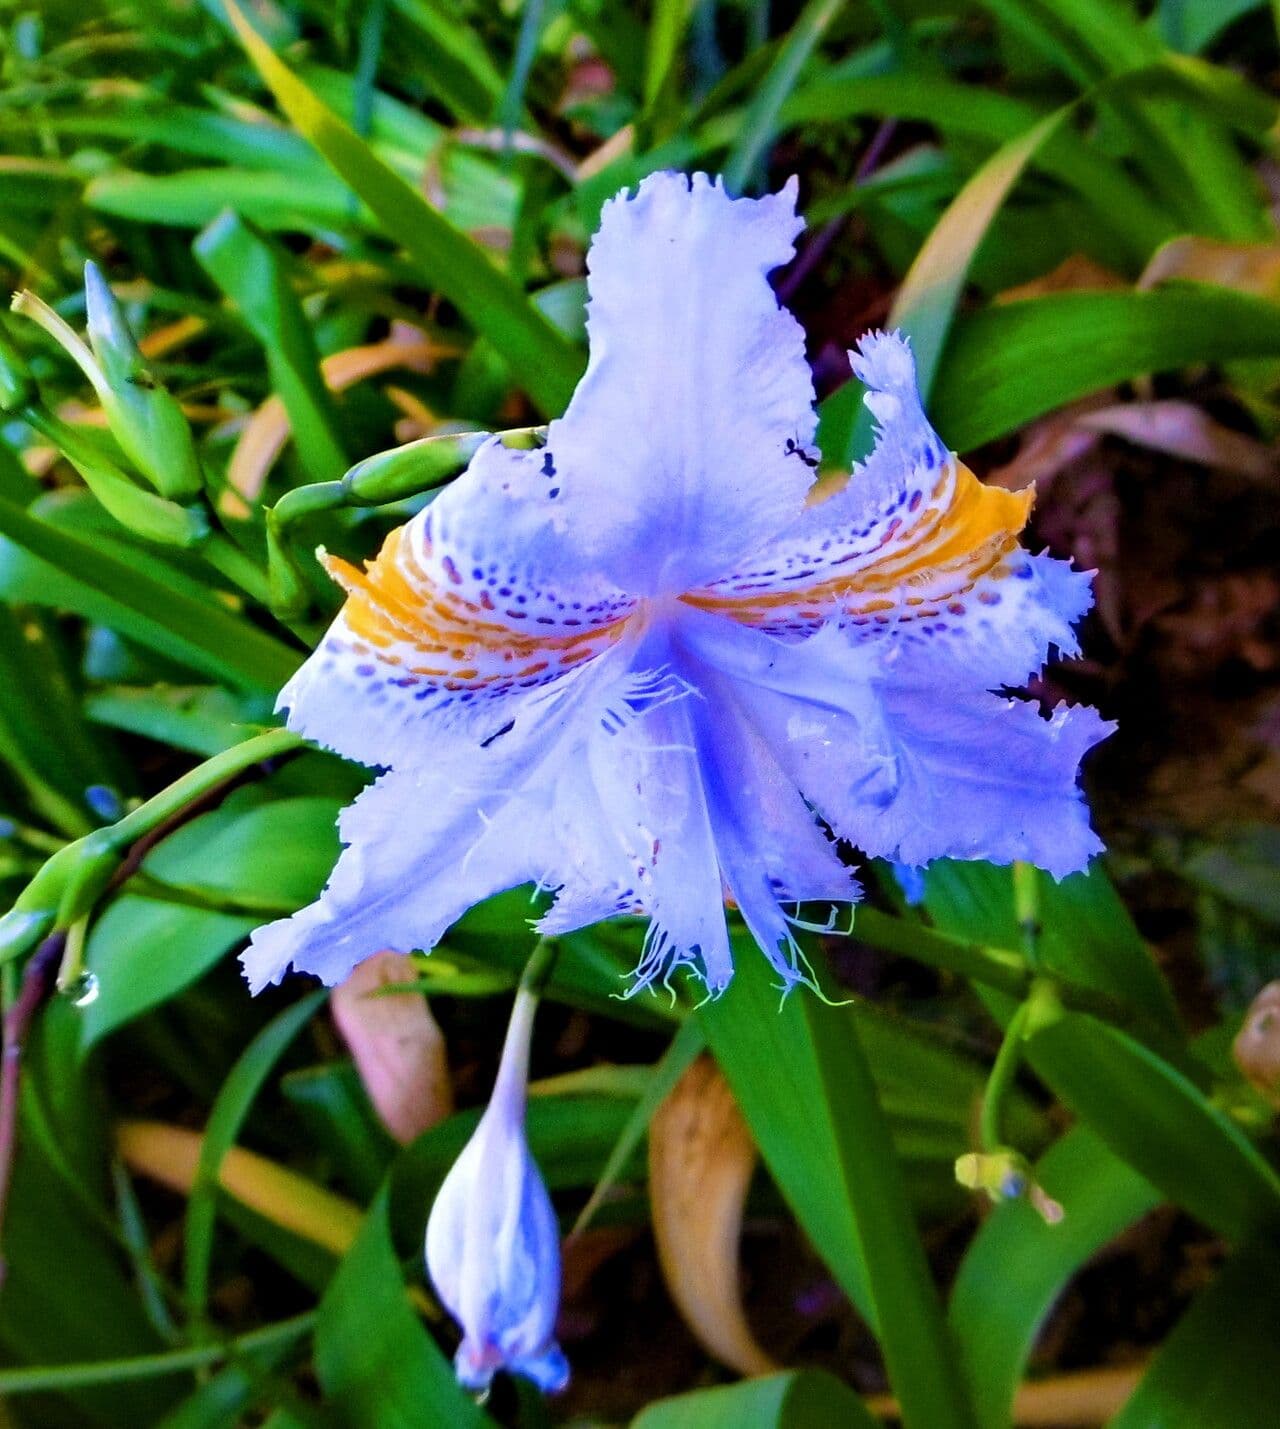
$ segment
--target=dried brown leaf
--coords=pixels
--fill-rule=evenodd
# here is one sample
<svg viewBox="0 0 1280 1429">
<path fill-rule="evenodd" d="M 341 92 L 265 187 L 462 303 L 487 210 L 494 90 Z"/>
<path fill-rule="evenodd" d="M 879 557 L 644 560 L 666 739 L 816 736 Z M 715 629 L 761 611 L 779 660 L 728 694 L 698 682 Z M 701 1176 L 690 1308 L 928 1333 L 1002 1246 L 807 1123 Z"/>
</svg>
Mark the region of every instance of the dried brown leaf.
<svg viewBox="0 0 1280 1429">
<path fill-rule="evenodd" d="M 759 1347 L 745 1319 L 740 1285 L 739 1250 L 744 1206 L 757 1155 L 750 1131 L 713 1059 L 704 1056 L 690 1066 L 652 1120 L 649 1136 L 650 1197 L 654 1232 L 663 1276 L 674 1301 L 695 1336 L 714 1357 L 745 1376 L 774 1373 L 779 1366 Z"/>
<path fill-rule="evenodd" d="M 444 1039 L 423 995 L 417 991 L 389 992 L 387 988 L 416 981 L 417 973 L 411 957 L 386 950 L 362 962 L 334 992 L 331 1001 L 334 1019 L 353 1055 L 360 1077 L 381 1121 L 396 1140 L 405 1145 L 450 1115 L 454 1107 Z"/>
<path fill-rule="evenodd" d="M 1161 246 L 1152 257 L 1138 282 L 1138 288 L 1145 289 L 1170 280 L 1184 280 L 1211 283 L 1264 297 L 1280 297 L 1280 244 L 1272 242 L 1252 243 L 1230 242 L 1194 235 L 1185 235 L 1173 239 Z"/>
<path fill-rule="evenodd" d="M 1200 407 L 1187 401 L 1162 400 L 1117 404 L 1078 416 L 1077 425 L 1091 432 L 1117 436 L 1133 444 L 1228 473 L 1260 481 L 1274 481 L 1280 474 L 1280 453 L 1262 443 L 1218 423 Z"/>
<path fill-rule="evenodd" d="M 1247 1080 L 1280 1109 L 1280 981 L 1273 981 L 1263 988 L 1249 1008 L 1240 1031 L 1233 1045 L 1233 1054 L 1238 1067 Z"/>
</svg>

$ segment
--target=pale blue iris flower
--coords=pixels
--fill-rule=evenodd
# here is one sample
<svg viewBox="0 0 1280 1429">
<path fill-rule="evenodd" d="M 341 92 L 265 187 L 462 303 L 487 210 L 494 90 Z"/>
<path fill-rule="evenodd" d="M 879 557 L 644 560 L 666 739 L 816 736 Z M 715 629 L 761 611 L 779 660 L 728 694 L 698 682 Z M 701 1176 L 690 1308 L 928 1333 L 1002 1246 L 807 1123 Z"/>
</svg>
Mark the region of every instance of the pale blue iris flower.
<svg viewBox="0 0 1280 1429">
<path fill-rule="evenodd" d="M 1091 604 L 1089 576 L 1017 544 L 1031 498 L 985 487 L 945 448 L 922 413 L 909 346 L 894 334 L 869 336 L 852 359 L 879 427 L 876 449 L 839 491 L 815 501 L 814 398 L 800 325 L 777 302 L 767 275 L 790 258 L 798 230 L 794 185 L 760 200 L 735 200 L 707 176 L 654 175 L 607 205 L 590 254 L 590 365 L 564 417 L 551 423 L 544 449 L 520 452 L 490 440 L 462 476 L 390 539 L 367 572 L 332 563 L 350 598 L 322 644 L 280 696 L 292 729 L 385 772 L 341 817 L 344 852 L 319 900 L 256 934 L 243 962 L 255 990 L 295 968 L 334 983 L 380 948 L 430 949 L 466 908 L 498 891 L 531 881 L 556 896 L 540 927 L 552 935 L 626 912 L 651 920 L 633 988 L 689 966 L 717 993 L 733 974 L 724 903 L 731 900 L 786 986 L 808 978 L 793 932 L 796 904 L 852 902 L 858 891 L 828 831 L 868 854 L 914 867 L 939 857 L 1034 862 L 1058 877 L 1083 868 L 1098 847 L 1076 782 L 1081 758 L 1111 728 L 1090 708 L 1041 709 L 1007 693 L 1041 668 L 1051 646 L 1074 655 L 1073 625 Z"/>
<path fill-rule="evenodd" d="M 536 996 L 523 988 L 517 994 L 493 1094 L 479 1125 L 440 1188 L 428 1221 L 425 1248 L 428 1273 L 440 1299 L 465 1332 L 454 1361 L 458 1380 L 469 1389 L 484 1390 L 498 1370 L 524 1375 L 548 1393 L 565 1387 L 569 1367 L 554 1338 L 560 1286 L 559 1230 L 553 1207 L 525 1139 L 524 1120 L 530 1043 Z"/>
</svg>

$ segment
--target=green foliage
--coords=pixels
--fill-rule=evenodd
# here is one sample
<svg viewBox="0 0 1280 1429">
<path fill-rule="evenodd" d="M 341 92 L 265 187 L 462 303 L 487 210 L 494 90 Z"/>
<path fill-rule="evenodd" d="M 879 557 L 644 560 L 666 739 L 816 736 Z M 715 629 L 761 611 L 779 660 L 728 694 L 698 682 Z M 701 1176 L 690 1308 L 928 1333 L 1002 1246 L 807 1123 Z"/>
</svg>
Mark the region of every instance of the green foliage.
<svg viewBox="0 0 1280 1429">
<path fill-rule="evenodd" d="M 0 924 L 0 992 L 10 1009 L 32 950 L 56 926 L 96 982 L 47 1004 L 27 1045 L 0 1300 L 0 1394 L 15 1425 L 497 1425 L 535 1429 L 559 1413 L 506 1391 L 479 1407 L 454 1385 L 449 1326 L 423 1289 L 420 1239 L 429 1202 L 477 1120 L 469 1107 L 402 1148 L 387 1136 L 312 993 L 292 987 L 251 1002 L 232 967 L 249 930 L 312 899 L 338 850 L 333 817 L 368 777 L 271 732 L 273 697 L 318 637 L 335 597 L 311 555 L 318 544 L 357 561 L 468 460 L 480 426 L 530 431 L 562 410 L 585 363 L 580 254 L 607 197 L 655 169 L 708 167 L 752 191 L 799 171 L 802 208 L 832 244 L 815 250 L 800 310 L 817 312 L 842 285 L 868 288 L 914 340 L 938 429 L 961 452 L 1011 436 L 1031 420 L 1116 385 L 1193 382 L 1209 367 L 1264 429 L 1276 430 L 1280 305 L 1265 285 L 1141 280 L 1157 250 L 1180 234 L 1263 246 L 1276 240 L 1255 161 L 1272 150 L 1280 106 L 1242 72 L 1246 41 L 1275 69 L 1274 22 L 1260 0 L 984 0 L 979 6 L 595 0 L 403 0 L 179 5 L 125 1 L 6 10 L 0 112 L 0 261 L 8 287 L 33 291 L 0 333 L 0 869 L 13 910 Z M 1175 1207 L 1228 1248 L 1114 1423 L 1124 1429 L 1271 1424 L 1280 1196 L 1274 1133 L 1225 1053 L 1234 1022 L 1189 1040 L 1172 991 L 1102 864 L 1061 884 L 1032 880 L 1039 930 L 1029 935 L 1008 869 L 946 863 L 930 868 L 921 909 L 883 895 L 857 916 L 856 937 L 929 980 L 891 1009 L 795 994 L 780 1008 L 762 960 L 745 951 L 729 993 L 706 1007 L 616 996 L 644 935 L 630 919 L 564 938 L 548 995 L 643 1050 L 644 1065 L 532 1099 L 529 1138 L 566 1221 L 645 1227 L 643 1140 L 655 1108 L 704 1046 L 717 1058 L 763 1157 L 752 1205 L 794 1221 L 876 1340 L 907 1429 L 1006 1428 L 1046 1318 L 1085 1266 L 1158 1205 Z M 1172 859 L 1205 909 L 1200 938 L 1229 1013 L 1257 989 L 1277 927 L 1274 830 L 1249 827 Z M 453 1026 L 489 1042 L 532 944 L 529 888 L 474 909 L 416 971 Z M 636 1429 L 871 1423 L 862 1395 L 823 1370 L 797 1369 L 632 1405 Z M 1048 1225 L 1029 1196 L 1002 1200 L 975 1230 L 952 1168 L 994 1121 L 1065 1219 Z M 113 1150 L 116 1123 L 142 1116 L 207 1132 L 180 1197 Z M 329 1232 L 309 1240 L 274 1202 L 218 1183 L 239 1147 L 266 1159 Z M 865 449 L 869 431 L 856 382 L 822 404 L 821 446 L 834 469 Z M 1014 1049 L 1020 1079 L 979 1119 L 991 1049 L 1022 1004 L 1047 1014 Z M 1107 271 L 1093 289 L 1001 297 L 1075 256 Z M 946 1308 L 925 1250 L 945 1233 L 961 1260 Z"/>
</svg>

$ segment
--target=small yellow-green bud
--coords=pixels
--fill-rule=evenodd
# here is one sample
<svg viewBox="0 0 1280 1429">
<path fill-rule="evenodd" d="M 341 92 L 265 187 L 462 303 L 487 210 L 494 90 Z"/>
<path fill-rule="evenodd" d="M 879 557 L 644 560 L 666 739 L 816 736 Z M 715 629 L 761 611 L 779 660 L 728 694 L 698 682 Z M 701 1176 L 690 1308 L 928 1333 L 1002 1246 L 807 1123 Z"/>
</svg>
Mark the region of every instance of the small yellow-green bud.
<svg viewBox="0 0 1280 1429">
<path fill-rule="evenodd" d="M 190 427 L 178 401 L 160 384 L 146 364 L 116 298 L 92 260 L 85 265 L 85 285 L 89 342 L 99 370 L 99 381 L 90 374 L 112 431 L 125 453 L 163 496 L 182 501 L 198 495 L 202 488 L 202 476 Z"/>
<path fill-rule="evenodd" d="M 967 1189 L 983 1191 L 991 1201 L 998 1203 L 1008 1200 L 1026 1199 L 1048 1224 L 1058 1224 L 1064 1217 L 1063 1207 L 1045 1192 L 1035 1180 L 1029 1162 L 1019 1153 L 1007 1147 L 988 1153 L 968 1153 L 958 1158 L 955 1164 L 956 1181 Z"/>
</svg>

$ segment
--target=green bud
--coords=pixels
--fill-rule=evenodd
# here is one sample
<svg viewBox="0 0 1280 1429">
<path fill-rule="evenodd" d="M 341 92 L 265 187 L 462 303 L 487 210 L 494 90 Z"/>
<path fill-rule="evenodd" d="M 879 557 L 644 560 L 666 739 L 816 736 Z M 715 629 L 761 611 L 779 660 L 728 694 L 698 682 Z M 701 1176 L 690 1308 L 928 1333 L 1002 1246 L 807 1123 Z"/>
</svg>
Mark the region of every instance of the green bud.
<svg viewBox="0 0 1280 1429">
<path fill-rule="evenodd" d="M 145 362 L 115 296 L 92 260 L 84 265 L 89 342 L 99 370 L 99 380 L 92 379 L 112 431 L 130 459 L 163 496 L 180 500 L 200 494 L 203 482 L 192 433 L 179 403 L 157 380 Z"/>
<path fill-rule="evenodd" d="M 286 621 L 297 619 L 306 612 L 311 602 L 311 593 L 300 566 L 284 536 L 274 510 L 268 510 L 266 522 L 266 541 L 269 600 L 270 609 L 279 618 Z"/>
<path fill-rule="evenodd" d="M 200 545 L 209 534 L 209 520 L 202 507 L 181 505 L 135 484 L 107 457 L 87 434 L 39 408 L 29 408 L 24 411 L 24 418 L 51 440 L 76 469 L 105 509 L 124 527 L 142 537 L 163 544 L 188 548 Z"/>
<path fill-rule="evenodd" d="M 0 410 L 14 413 L 37 399 L 36 388 L 25 361 L 0 333 Z"/>
<path fill-rule="evenodd" d="M 352 467 L 341 481 L 354 504 L 377 505 L 407 498 L 440 485 L 460 475 L 491 434 L 471 432 L 427 437 L 370 457 Z M 527 428 L 500 434 L 503 444 L 516 449 L 528 449 L 538 444 L 546 428 Z"/>
</svg>

